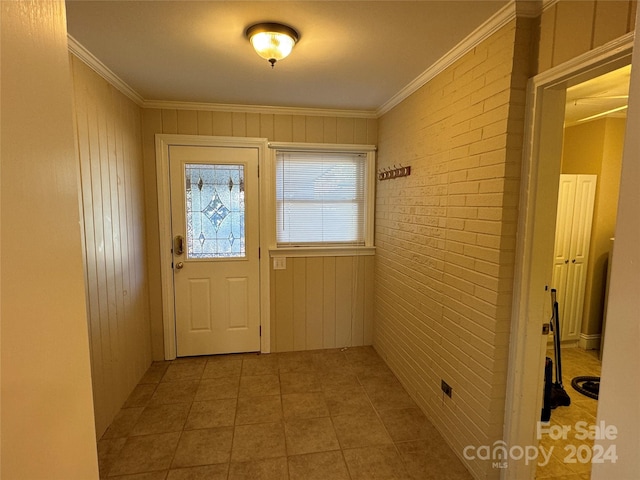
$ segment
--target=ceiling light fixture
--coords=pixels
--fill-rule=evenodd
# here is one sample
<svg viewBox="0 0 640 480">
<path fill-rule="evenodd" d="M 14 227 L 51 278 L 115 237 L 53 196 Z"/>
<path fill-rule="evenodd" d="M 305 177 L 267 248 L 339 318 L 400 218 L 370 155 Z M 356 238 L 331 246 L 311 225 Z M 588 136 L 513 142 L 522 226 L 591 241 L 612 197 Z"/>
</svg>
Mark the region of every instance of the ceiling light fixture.
<svg viewBox="0 0 640 480">
<path fill-rule="evenodd" d="M 288 26 L 276 23 L 258 23 L 247 28 L 245 34 L 260 57 L 268 60 L 273 68 L 276 62 L 286 58 L 291 52 L 294 46 L 299 39 L 299 35 L 297 31 Z"/>
</svg>

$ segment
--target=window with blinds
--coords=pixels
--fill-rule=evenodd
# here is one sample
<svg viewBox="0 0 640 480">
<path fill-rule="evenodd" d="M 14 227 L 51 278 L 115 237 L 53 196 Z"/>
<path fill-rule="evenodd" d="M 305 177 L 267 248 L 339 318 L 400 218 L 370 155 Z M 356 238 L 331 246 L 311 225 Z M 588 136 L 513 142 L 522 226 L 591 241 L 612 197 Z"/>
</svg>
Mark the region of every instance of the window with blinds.
<svg viewBox="0 0 640 480">
<path fill-rule="evenodd" d="M 281 151 L 276 153 L 276 240 L 279 247 L 295 246 L 348 245 L 358 246 L 366 244 L 366 194 L 367 154 L 351 152 L 311 152 Z"/>
</svg>

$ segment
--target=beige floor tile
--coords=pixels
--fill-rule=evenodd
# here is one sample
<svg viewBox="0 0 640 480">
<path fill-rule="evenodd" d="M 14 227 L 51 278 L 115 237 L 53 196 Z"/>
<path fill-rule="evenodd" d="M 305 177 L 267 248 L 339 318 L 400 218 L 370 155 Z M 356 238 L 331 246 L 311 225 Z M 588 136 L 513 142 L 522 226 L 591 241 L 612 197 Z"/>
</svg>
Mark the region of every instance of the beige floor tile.
<svg viewBox="0 0 640 480">
<path fill-rule="evenodd" d="M 285 418 L 313 418 L 329 416 L 329 411 L 322 392 L 314 393 L 295 393 L 286 395 L 282 394 L 282 404 L 283 414 Z"/>
<path fill-rule="evenodd" d="M 242 368 L 242 358 L 234 356 L 223 356 L 219 357 L 208 358 L 202 377 L 204 379 L 210 378 L 233 377 L 240 376 Z"/>
<path fill-rule="evenodd" d="M 285 421 L 286 446 L 288 455 L 294 455 L 335 450 L 339 450 L 340 446 L 332 423 L 329 417 L 305 419 L 292 418 Z"/>
<path fill-rule="evenodd" d="M 255 397 L 276 395 L 280 395 L 280 387 L 279 376 L 274 374 L 270 374 L 266 375 L 246 376 L 240 377 L 240 383 L 239 396 L 244 397 Z"/>
<path fill-rule="evenodd" d="M 194 402 L 191 407 L 184 428 L 186 430 L 221 427 L 228 426 L 233 426 L 236 414 L 236 399 L 221 399 L 202 402 Z"/>
<path fill-rule="evenodd" d="M 186 380 L 188 381 L 165 382 L 159 384 L 156 389 L 148 405 L 161 405 L 179 403 L 191 403 L 194 399 L 199 384 L 199 380 Z"/>
<path fill-rule="evenodd" d="M 394 445 L 386 445 L 343 450 L 343 454 L 352 480 L 406 480 L 408 476 L 403 464 L 396 451 Z"/>
<path fill-rule="evenodd" d="M 329 452 L 324 452 L 301 455 L 297 455 L 288 457 L 289 469 L 289 476 L 290 480 L 351 480 L 341 451 L 331 451 Z"/>
<path fill-rule="evenodd" d="M 229 463 L 233 436 L 233 427 L 222 427 L 218 428 L 184 431 L 179 441 L 172 464 L 172 468 L 176 468 L 193 466 L 225 463 Z"/>
<path fill-rule="evenodd" d="M 273 396 L 253 397 L 239 397 L 235 422 L 238 425 L 281 422 L 283 417 L 281 399 L 280 395 L 271 395 Z"/>
<path fill-rule="evenodd" d="M 306 372 L 289 372 L 287 373 L 281 373 L 280 376 L 281 390 L 282 394 L 302 393 L 319 392 L 322 390 L 320 382 L 315 374 Z"/>
<path fill-rule="evenodd" d="M 264 423 L 266 424 L 244 425 L 236 425 L 234 433 L 232 455 L 232 462 L 243 462 L 271 458 L 282 457 L 286 455 L 286 451 L 284 431 L 283 427 L 281 423 Z"/>
<path fill-rule="evenodd" d="M 158 471 L 156 472 L 151 472 L 143 473 L 128 475 L 109 477 L 109 480 L 166 480 L 168 472 L 166 471 Z"/>
<path fill-rule="evenodd" d="M 247 356 L 243 357 L 242 372 L 242 376 L 273 375 L 278 374 L 278 362 L 276 354 L 260 354 L 262 355 Z"/>
<path fill-rule="evenodd" d="M 99 471 L 100 477 L 102 478 L 107 476 L 109 470 L 120 453 L 126 442 L 126 438 L 116 438 L 112 439 L 102 439 L 97 442 L 97 451 Z"/>
<path fill-rule="evenodd" d="M 286 457 L 280 457 L 261 460 L 237 463 L 233 461 L 230 465 L 228 480 L 288 480 L 289 478 Z"/>
<path fill-rule="evenodd" d="M 180 436 L 179 432 L 161 434 L 129 437 L 109 471 L 110 476 L 140 473 L 164 470 L 168 470 L 172 458 L 178 443 Z"/>
<path fill-rule="evenodd" d="M 379 377 L 370 377 L 365 380 L 361 380 L 366 392 L 374 407 L 378 411 L 390 409 L 405 408 L 414 408 L 416 405 L 406 392 L 400 383 L 395 377 L 386 375 Z"/>
<path fill-rule="evenodd" d="M 142 378 L 139 383 L 142 384 L 152 384 L 161 382 L 163 377 L 171 363 L 172 362 L 153 362 L 147 370 Z"/>
<path fill-rule="evenodd" d="M 373 412 L 373 407 L 369 399 L 364 390 L 360 385 L 346 387 L 325 390 L 324 395 L 329 411 L 332 416 L 345 415 L 352 415 Z"/>
<path fill-rule="evenodd" d="M 148 405 L 157 387 L 157 383 L 151 383 L 147 384 L 139 383 L 134 389 L 124 404 L 122 408 L 144 407 Z"/>
<path fill-rule="evenodd" d="M 201 380 L 196 393 L 195 401 L 206 401 L 230 398 L 237 398 L 239 386 L 239 377 L 232 377 L 209 378 Z"/>
<path fill-rule="evenodd" d="M 170 470 L 165 480 L 227 480 L 229 466 L 225 463 L 223 464 L 200 466 L 175 469 Z"/>
<path fill-rule="evenodd" d="M 119 438 L 128 436 L 134 428 L 140 417 L 145 409 L 144 407 L 137 407 L 135 408 L 125 408 L 121 409 L 103 435 L 101 439 Z"/>
<path fill-rule="evenodd" d="M 318 371 L 340 371 L 348 368 L 348 361 L 344 353 L 341 349 L 330 349 L 326 350 L 312 351 L 312 360 L 315 366 Z"/>
<path fill-rule="evenodd" d="M 400 457 L 404 462 L 407 472 L 413 480 L 439 480 L 445 478 L 448 480 L 472 480 L 472 476 L 466 469 L 462 463 L 448 445 L 447 445 L 439 434 L 435 434 L 431 437 L 420 441 L 404 442 L 396 444 Z"/>
<path fill-rule="evenodd" d="M 278 359 L 278 369 L 280 374 L 296 372 L 301 373 L 315 373 L 316 369 L 313 360 L 311 352 L 287 352 L 283 353 L 279 353 L 277 357 Z"/>
<path fill-rule="evenodd" d="M 351 388 L 362 387 L 356 375 L 348 369 L 339 369 L 337 370 L 321 370 L 318 377 L 323 391 L 342 390 L 346 388 Z"/>
<path fill-rule="evenodd" d="M 390 444 L 392 440 L 383 425 L 375 414 L 360 414 L 358 415 L 348 415 L 332 417 L 333 423 L 340 445 L 343 449 L 350 448 L 363 447 L 375 445 Z"/>
<path fill-rule="evenodd" d="M 184 380 L 199 380 L 202 376 L 206 362 L 184 361 L 179 363 L 177 359 L 168 367 L 162 379 L 162 382 L 172 382 Z"/>
<path fill-rule="evenodd" d="M 182 430 L 188 415 L 190 404 L 173 404 L 169 405 L 151 406 L 145 408 L 130 435 L 145 435 L 169 432 L 174 432 Z"/>
<path fill-rule="evenodd" d="M 379 413 L 382 421 L 394 442 L 416 440 L 425 438 L 429 438 L 437 434 L 437 430 L 427 419 L 419 408 L 407 408 L 403 409 L 396 409 L 384 410 Z"/>
</svg>

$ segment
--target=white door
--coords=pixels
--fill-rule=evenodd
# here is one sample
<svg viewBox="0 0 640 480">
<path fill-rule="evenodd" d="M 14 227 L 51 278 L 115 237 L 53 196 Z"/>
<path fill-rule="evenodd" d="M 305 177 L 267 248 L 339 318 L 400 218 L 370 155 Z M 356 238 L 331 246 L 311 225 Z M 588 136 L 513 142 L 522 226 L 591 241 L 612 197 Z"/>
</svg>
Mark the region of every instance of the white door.
<svg viewBox="0 0 640 480">
<path fill-rule="evenodd" d="M 171 225 L 173 240 L 173 270 L 177 356 L 185 356 L 254 351 L 260 351 L 259 217 L 258 190 L 258 150 L 253 148 L 214 147 L 209 146 L 169 146 L 171 210 Z"/>
<path fill-rule="evenodd" d="M 579 339 L 582 319 L 589 251 L 597 175 L 574 175 L 562 174 L 560 178 L 560 183 L 557 214 L 552 287 L 557 289 L 561 330 L 561 340 L 566 341 L 574 341 Z"/>
</svg>

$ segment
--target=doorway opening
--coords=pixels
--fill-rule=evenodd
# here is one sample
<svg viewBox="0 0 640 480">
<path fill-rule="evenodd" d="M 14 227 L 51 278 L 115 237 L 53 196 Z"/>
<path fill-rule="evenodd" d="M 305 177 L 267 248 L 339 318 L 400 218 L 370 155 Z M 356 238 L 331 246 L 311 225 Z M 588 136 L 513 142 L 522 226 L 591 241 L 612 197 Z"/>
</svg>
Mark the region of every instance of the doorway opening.
<svg viewBox="0 0 640 480">
<path fill-rule="evenodd" d="M 550 428 L 570 427 L 571 431 L 563 438 L 556 438 L 548 433 L 540 433 L 540 446 L 549 451 L 553 447 L 554 455 L 543 465 L 537 465 L 536 478 L 551 478 L 578 473 L 589 474 L 592 462 L 576 462 L 570 465 L 564 461 L 572 449 L 592 452 L 593 442 L 574 429 L 577 422 L 595 426 L 597 410 L 597 389 L 601 370 L 600 345 L 605 332 L 605 306 L 608 289 L 608 264 L 613 245 L 626 121 L 626 114 L 631 67 L 627 65 L 568 88 L 566 94 L 559 191 L 555 233 L 554 260 L 551 288 L 557 290 L 561 305 L 561 330 L 551 335 L 561 334 L 563 381 L 565 388 L 571 399 L 570 405 L 558 407 L 551 412 Z M 548 341 L 546 356 L 554 358 Z M 587 383 L 575 381 L 580 377 L 591 379 Z"/>
<path fill-rule="evenodd" d="M 525 140 L 525 148 L 518 246 L 519 251 L 514 290 L 514 308 L 512 325 L 504 436 L 508 445 L 539 446 L 543 395 L 545 357 L 547 356 L 548 326 L 552 308 L 550 293 L 553 282 L 553 255 L 555 246 L 559 185 L 564 163 L 570 165 L 571 161 L 562 162 L 565 149 L 565 126 L 572 127 L 564 115 L 568 112 L 567 101 L 576 103 L 576 98 L 570 98 L 576 87 L 629 65 L 631 61 L 632 38 L 628 36 L 533 78 L 529 90 L 528 136 Z M 574 347 L 595 348 L 594 358 L 598 360 L 599 335 L 589 329 L 598 327 L 578 325 L 573 341 Z M 536 462 L 510 462 L 509 469 L 503 470 L 503 478 L 534 479 L 536 474 Z M 564 378 L 567 391 L 574 397 L 580 395 L 570 387 L 571 378 Z M 596 117 L 579 123 L 590 123 L 601 117 Z"/>
</svg>

